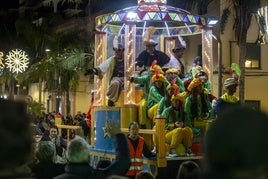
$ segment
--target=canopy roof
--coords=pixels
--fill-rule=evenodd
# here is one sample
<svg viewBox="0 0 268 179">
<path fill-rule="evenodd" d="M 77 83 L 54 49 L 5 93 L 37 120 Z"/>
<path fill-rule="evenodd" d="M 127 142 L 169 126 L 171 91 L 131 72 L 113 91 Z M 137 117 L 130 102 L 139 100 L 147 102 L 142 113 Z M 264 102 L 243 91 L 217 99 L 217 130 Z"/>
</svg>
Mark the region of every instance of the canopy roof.
<svg viewBox="0 0 268 179">
<path fill-rule="evenodd" d="M 207 21 L 205 17 L 190 14 L 188 11 L 161 3 L 151 2 L 143 2 L 136 6 L 129 7 L 121 10 L 116 11 L 112 13 L 106 14 L 96 17 L 96 30 L 103 31 L 118 34 L 124 33 L 124 28 L 122 27 L 126 24 L 135 24 L 137 29 L 136 32 L 137 35 L 142 35 L 144 28 L 148 26 L 152 26 L 156 27 L 156 31 L 153 35 L 166 35 L 170 36 L 175 35 L 181 35 L 179 36 L 189 35 L 200 34 L 202 27 L 207 25 Z"/>
</svg>

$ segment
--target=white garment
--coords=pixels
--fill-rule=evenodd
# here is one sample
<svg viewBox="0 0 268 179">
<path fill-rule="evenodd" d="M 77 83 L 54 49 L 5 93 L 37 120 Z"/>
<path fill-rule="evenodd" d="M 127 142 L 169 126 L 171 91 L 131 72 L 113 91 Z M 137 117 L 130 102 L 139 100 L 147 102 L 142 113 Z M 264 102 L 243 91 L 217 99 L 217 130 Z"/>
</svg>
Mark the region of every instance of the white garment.
<svg viewBox="0 0 268 179">
<path fill-rule="evenodd" d="M 181 70 L 181 66 L 177 58 L 173 55 L 170 57 L 170 61 L 164 66 L 162 67 L 165 68 L 174 68 L 179 70 L 180 72 Z"/>
<path fill-rule="evenodd" d="M 107 94 L 108 99 L 114 102 L 115 102 L 118 100 L 120 89 L 123 86 L 124 82 L 124 77 L 112 77 L 113 71 L 114 71 L 114 67 L 116 62 L 115 56 L 113 56 L 107 59 L 98 66 L 98 67 L 104 75 L 105 73 L 106 75 L 106 80 Z"/>
<path fill-rule="evenodd" d="M 108 83 L 110 82 L 114 68 L 115 60 L 116 60 L 115 57 L 116 56 L 112 56 L 110 57 L 101 63 L 98 67 L 101 71 L 101 72 L 106 74 L 106 77 L 108 81 Z"/>
</svg>

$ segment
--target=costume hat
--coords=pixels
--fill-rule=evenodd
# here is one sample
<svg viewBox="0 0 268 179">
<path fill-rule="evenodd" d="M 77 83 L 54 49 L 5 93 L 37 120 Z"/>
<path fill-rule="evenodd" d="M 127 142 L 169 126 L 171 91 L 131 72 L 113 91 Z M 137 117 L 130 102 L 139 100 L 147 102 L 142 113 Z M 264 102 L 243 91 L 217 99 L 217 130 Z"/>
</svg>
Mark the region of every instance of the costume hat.
<svg viewBox="0 0 268 179">
<path fill-rule="evenodd" d="M 173 53 L 177 50 L 186 49 L 186 47 L 180 44 L 178 44 L 172 49 Z"/>
<path fill-rule="evenodd" d="M 234 85 L 238 85 L 238 81 L 234 78 L 227 78 L 224 83 L 224 87 L 227 88 L 230 86 Z"/>
<path fill-rule="evenodd" d="M 187 86 L 187 90 L 191 92 L 193 88 L 194 88 L 202 84 L 202 82 L 200 78 L 193 78 L 188 87 Z"/>
<path fill-rule="evenodd" d="M 179 75 L 180 74 L 180 70 L 179 70 L 175 68 L 170 68 L 164 73 L 167 74 L 175 74 Z"/>
<path fill-rule="evenodd" d="M 159 71 L 159 73 L 164 74 L 163 70 L 162 69 L 158 64 L 157 66 L 157 60 L 154 60 L 151 65 L 149 70 L 150 70 L 151 73 L 156 73 L 154 72 Z"/>
</svg>

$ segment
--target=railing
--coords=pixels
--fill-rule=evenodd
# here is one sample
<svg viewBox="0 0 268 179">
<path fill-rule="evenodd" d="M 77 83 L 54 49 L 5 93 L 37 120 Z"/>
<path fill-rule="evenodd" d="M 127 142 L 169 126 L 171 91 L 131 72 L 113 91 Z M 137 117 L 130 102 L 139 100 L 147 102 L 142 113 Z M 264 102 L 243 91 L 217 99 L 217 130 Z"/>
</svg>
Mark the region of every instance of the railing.
<svg viewBox="0 0 268 179">
<path fill-rule="evenodd" d="M 56 124 L 56 125 L 59 129 L 59 135 L 61 135 L 61 129 L 67 129 L 67 144 L 70 140 L 70 130 L 74 130 L 77 131 L 78 130 L 82 130 L 81 126 L 66 125 Z"/>
</svg>

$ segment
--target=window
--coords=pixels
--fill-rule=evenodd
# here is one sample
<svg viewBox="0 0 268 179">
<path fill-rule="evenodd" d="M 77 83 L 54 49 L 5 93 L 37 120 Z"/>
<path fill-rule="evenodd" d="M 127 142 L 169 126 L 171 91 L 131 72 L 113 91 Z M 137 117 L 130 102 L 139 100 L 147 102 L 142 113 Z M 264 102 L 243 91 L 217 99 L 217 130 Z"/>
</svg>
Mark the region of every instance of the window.
<svg viewBox="0 0 268 179">
<path fill-rule="evenodd" d="M 246 46 L 246 54 L 245 65 L 246 69 L 260 69 L 260 45 L 258 45 L 254 43 L 247 43 Z"/>
<path fill-rule="evenodd" d="M 261 69 L 261 46 L 255 43 L 246 43 L 246 51 L 245 68 L 248 69 Z M 234 41 L 230 41 L 231 48 L 230 49 L 230 60 L 231 58 L 230 65 L 231 63 L 235 63 L 239 64 L 239 48 L 236 42 Z"/>
</svg>

